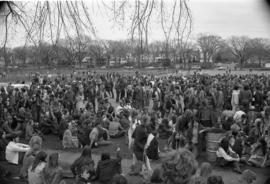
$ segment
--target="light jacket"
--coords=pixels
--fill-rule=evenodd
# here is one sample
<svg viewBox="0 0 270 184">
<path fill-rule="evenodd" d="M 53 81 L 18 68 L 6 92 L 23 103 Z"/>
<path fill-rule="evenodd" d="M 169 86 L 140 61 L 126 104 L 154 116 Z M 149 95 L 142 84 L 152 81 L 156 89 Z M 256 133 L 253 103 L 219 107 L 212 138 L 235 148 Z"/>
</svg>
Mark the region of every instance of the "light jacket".
<svg viewBox="0 0 270 184">
<path fill-rule="evenodd" d="M 12 141 L 10 142 L 9 143 L 6 148 L 6 160 L 11 163 L 16 164 L 18 164 L 19 160 L 19 152 L 27 152 L 30 148 L 30 146 L 25 144 L 17 143 L 16 143 Z"/>
</svg>

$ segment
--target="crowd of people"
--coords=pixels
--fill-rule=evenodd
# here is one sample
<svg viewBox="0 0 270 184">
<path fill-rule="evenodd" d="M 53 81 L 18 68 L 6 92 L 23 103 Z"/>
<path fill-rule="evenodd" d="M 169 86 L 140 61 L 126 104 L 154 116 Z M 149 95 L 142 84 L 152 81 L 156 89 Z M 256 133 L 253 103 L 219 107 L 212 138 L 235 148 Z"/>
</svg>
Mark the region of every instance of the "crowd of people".
<svg viewBox="0 0 270 184">
<path fill-rule="evenodd" d="M 216 151 L 216 160 L 219 167 L 231 166 L 235 172 L 242 173 L 243 179 L 242 183 L 252 183 L 256 176 L 252 171 L 248 170 L 242 172 L 241 165 L 245 164 L 257 167 L 268 167 L 270 163 L 270 84 L 268 76 L 251 74 L 238 76 L 229 74 L 219 75 L 203 75 L 196 73 L 186 76 L 169 74 L 161 76 L 138 73 L 132 74 L 109 73 L 103 74 L 94 72 L 90 73 L 83 72 L 79 75 L 74 73 L 69 76 L 60 75 L 53 78 L 36 74 L 30 84 L 24 83 L 18 87 L 14 87 L 11 83 L 1 88 L 0 97 L 0 155 L 1 169 L 8 165 L 12 168 L 20 166 L 19 178 L 26 180 L 31 184 L 54 184 L 63 182 L 63 170 L 58 163 L 59 155 L 55 153 L 48 155 L 41 149 L 47 135 L 52 134 L 58 136 L 62 143 L 63 149 L 76 148 L 83 148 L 81 156 L 72 164 L 71 169 L 77 183 L 146 183 L 186 184 L 191 183 L 223 183 L 222 177 L 211 174 L 212 166 L 208 163 L 204 163 L 199 170 L 196 159 L 202 151 L 206 151 L 205 133 L 218 131 L 225 133 Z M 108 145 L 112 143 L 112 139 L 122 137 L 133 154 L 133 163 L 130 174 L 122 176 L 120 149 L 117 149 L 117 157 L 112 159 L 110 153 L 103 153 L 100 160 L 96 165 L 91 157 L 91 150 L 102 145 Z M 162 154 L 160 149 L 165 150 L 167 159 L 162 164 L 162 168 L 152 169 L 150 160 L 159 160 Z M 1 175 L 3 179 L 11 177 L 9 171 L 4 169 Z M 160 148 L 159 139 L 166 139 L 165 148 Z M 28 144 L 19 143 L 20 138 L 30 142 Z"/>
</svg>

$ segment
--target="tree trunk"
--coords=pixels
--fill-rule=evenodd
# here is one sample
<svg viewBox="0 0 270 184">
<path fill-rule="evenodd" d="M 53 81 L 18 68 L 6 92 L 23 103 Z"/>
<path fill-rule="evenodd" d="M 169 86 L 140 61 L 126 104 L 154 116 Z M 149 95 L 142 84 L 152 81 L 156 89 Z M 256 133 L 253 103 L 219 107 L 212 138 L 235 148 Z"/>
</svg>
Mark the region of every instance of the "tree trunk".
<svg viewBox="0 0 270 184">
<path fill-rule="evenodd" d="M 8 60 L 6 50 L 6 45 L 4 45 L 3 49 L 4 55 L 4 59 L 5 71 L 7 74 L 8 68 Z"/>
<path fill-rule="evenodd" d="M 203 54 L 203 60 L 205 64 L 207 61 L 207 57 L 205 51 Z"/>
</svg>

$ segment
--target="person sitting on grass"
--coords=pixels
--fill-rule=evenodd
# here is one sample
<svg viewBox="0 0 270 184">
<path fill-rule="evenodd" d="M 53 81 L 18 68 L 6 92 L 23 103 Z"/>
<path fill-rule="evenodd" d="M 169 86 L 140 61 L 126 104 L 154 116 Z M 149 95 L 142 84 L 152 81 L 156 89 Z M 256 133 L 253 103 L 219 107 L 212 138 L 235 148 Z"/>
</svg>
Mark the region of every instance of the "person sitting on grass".
<svg viewBox="0 0 270 184">
<path fill-rule="evenodd" d="M 239 132 L 235 130 L 233 130 L 229 140 L 230 146 L 235 153 L 239 155 L 240 159 L 241 159 L 243 152 L 243 148 L 244 150 L 243 146 L 244 141 L 241 136 L 241 132 Z"/>
<path fill-rule="evenodd" d="M 92 158 L 91 151 L 91 147 L 89 146 L 85 146 L 79 158 L 78 158 L 72 163 L 71 168 L 70 168 L 72 172 L 76 179 L 76 181 L 78 181 L 81 175 L 82 172 L 83 174 L 83 169 L 85 166 L 89 167 L 90 179 L 95 177 L 95 170 L 94 168 L 95 164 Z"/>
<path fill-rule="evenodd" d="M 112 120 L 114 121 L 110 121 L 109 126 L 109 134 L 111 138 L 118 138 L 124 136 L 126 134 L 126 130 L 124 130 L 124 129 L 121 125 L 117 120 Z"/>
<path fill-rule="evenodd" d="M 6 159 L 9 163 L 16 164 L 16 165 L 21 164 L 25 153 L 30 150 L 30 146 L 25 144 L 19 143 L 19 137 L 16 135 L 12 137 L 12 141 L 9 142 L 6 148 Z"/>
<path fill-rule="evenodd" d="M 101 158 L 101 159 L 98 163 L 96 171 L 96 180 L 101 183 L 104 184 L 110 184 L 114 175 L 116 174 L 120 174 L 121 172 L 121 159 L 122 159 L 120 155 L 120 148 L 117 148 L 116 152 L 116 158 L 114 159 L 110 158 L 110 154 L 108 153 L 102 153 Z"/>
<path fill-rule="evenodd" d="M 59 166 L 59 154 L 57 153 L 53 153 L 49 155 L 48 163 L 44 169 L 42 173 L 43 180 L 43 184 L 59 184 L 62 179 L 63 175 L 63 171 L 62 167 Z"/>
<path fill-rule="evenodd" d="M 233 130 L 237 130 L 238 131 L 244 128 L 243 127 L 245 124 L 246 126 L 247 120 L 247 116 L 245 112 L 240 110 L 241 111 L 238 111 L 235 113 L 233 118 L 234 122 L 231 126 L 232 131 Z"/>
<path fill-rule="evenodd" d="M 240 160 L 239 155 L 234 152 L 231 147 L 230 147 L 228 138 L 223 138 L 220 143 L 220 144 L 216 153 L 217 157 L 217 162 L 219 166 L 224 167 L 224 166 L 233 165 L 234 169 L 234 171 L 238 173 L 242 173 L 240 168 L 239 166 L 239 162 Z"/>
<path fill-rule="evenodd" d="M 42 141 L 41 137 L 37 136 L 33 136 L 29 142 L 30 149 L 25 154 L 23 160 L 23 164 L 20 170 L 20 177 L 24 179 L 28 177 L 27 176 L 28 168 L 30 167 L 39 151 L 41 150 L 42 145 Z"/>
<path fill-rule="evenodd" d="M 265 167 L 270 165 L 269 159 L 270 157 L 270 152 L 268 148 L 267 149 L 267 144 L 265 140 L 262 138 L 260 138 L 257 143 L 253 145 L 253 148 L 251 152 L 252 154 L 248 161 L 251 165 L 253 165 L 257 167 Z"/>
<path fill-rule="evenodd" d="M 109 136 L 108 130 L 102 127 L 99 122 L 94 123 L 96 124 L 92 130 L 89 135 L 90 142 L 90 146 L 91 148 L 96 147 L 98 147 L 100 145 L 107 145 L 111 144 L 111 141 L 109 141 L 110 137 Z"/>
<path fill-rule="evenodd" d="M 68 128 L 64 133 L 62 143 L 64 149 L 69 148 L 78 148 L 78 141 L 77 137 L 73 136 L 72 137 L 72 132 L 74 129 L 72 123 L 69 123 Z"/>
<path fill-rule="evenodd" d="M 42 172 L 46 165 L 46 161 L 47 155 L 45 152 L 41 151 L 36 155 L 34 162 L 33 160 L 33 164 L 29 167 L 28 172 L 28 183 L 31 184 L 43 184 Z"/>
<path fill-rule="evenodd" d="M 78 178 L 75 183 L 76 184 L 91 184 L 89 181 L 91 174 L 90 176 L 91 168 L 90 170 L 89 166 L 85 166 L 87 165 L 83 166 L 81 169 L 81 172 Z"/>
<path fill-rule="evenodd" d="M 191 181 L 195 174 L 197 170 L 198 164 L 194 156 L 191 152 L 186 149 L 182 148 L 172 152 L 172 155 L 170 154 L 169 158 L 164 162 L 162 164 L 164 183 L 175 184 L 187 184 Z"/>
<path fill-rule="evenodd" d="M 203 162 L 201 165 L 200 169 L 199 176 L 196 176 L 193 178 L 191 183 L 194 184 L 207 184 L 207 180 L 208 178 L 212 173 L 212 168 L 211 164 L 207 162 Z"/>
<path fill-rule="evenodd" d="M 85 119 L 87 120 L 82 121 L 78 126 L 78 135 L 77 135 L 79 143 L 82 147 L 86 147 L 85 146 L 90 144 L 90 142 L 89 135 L 92 129 L 91 128 L 91 120 Z"/>
<path fill-rule="evenodd" d="M 2 126 L 3 129 L 6 133 L 6 138 L 10 140 L 12 140 L 12 137 L 17 136 L 18 136 L 22 135 L 22 131 L 20 130 L 16 130 L 12 129 L 11 124 L 13 123 L 13 119 L 11 115 L 9 114 L 7 114 L 6 121 L 5 120 Z"/>
</svg>

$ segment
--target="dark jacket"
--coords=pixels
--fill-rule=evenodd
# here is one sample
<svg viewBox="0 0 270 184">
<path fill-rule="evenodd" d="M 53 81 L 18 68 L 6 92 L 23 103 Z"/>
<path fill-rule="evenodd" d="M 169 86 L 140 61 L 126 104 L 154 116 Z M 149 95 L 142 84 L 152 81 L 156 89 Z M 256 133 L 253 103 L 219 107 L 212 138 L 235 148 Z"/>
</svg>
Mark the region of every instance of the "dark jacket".
<svg viewBox="0 0 270 184">
<path fill-rule="evenodd" d="M 8 143 L 5 139 L 0 139 L 0 161 L 6 161 L 5 150 L 6 152 L 6 147 Z"/>
<path fill-rule="evenodd" d="M 138 160 L 143 161 L 143 157 L 144 147 L 146 143 L 147 139 L 146 128 L 144 126 L 140 125 L 138 126 L 137 126 L 132 136 L 133 139 L 134 137 L 134 143 L 133 150 L 135 155 Z"/>
<path fill-rule="evenodd" d="M 158 149 L 158 142 L 156 138 L 157 137 L 154 137 L 149 146 L 147 150 L 146 149 L 146 153 L 149 159 L 156 160 L 160 159 L 159 158 Z"/>
<path fill-rule="evenodd" d="M 252 100 L 252 94 L 250 90 L 242 90 L 241 92 L 240 90 L 239 99 L 239 104 L 244 106 L 249 105 L 249 104 Z"/>
<path fill-rule="evenodd" d="M 111 181 L 114 175 L 116 174 L 120 174 L 121 172 L 121 155 L 120 157 L 119 152 L 117 152 L 117 158 L 113 159 L 104 160 L 100 160 L 98 163 L 96 173 L 97 180 L 101 183 L 107 184 L 105 183 L 111 183 Z"/>
</svg>

